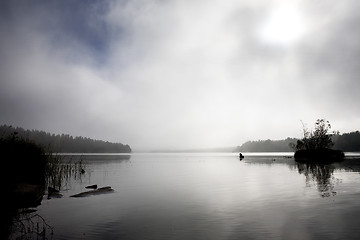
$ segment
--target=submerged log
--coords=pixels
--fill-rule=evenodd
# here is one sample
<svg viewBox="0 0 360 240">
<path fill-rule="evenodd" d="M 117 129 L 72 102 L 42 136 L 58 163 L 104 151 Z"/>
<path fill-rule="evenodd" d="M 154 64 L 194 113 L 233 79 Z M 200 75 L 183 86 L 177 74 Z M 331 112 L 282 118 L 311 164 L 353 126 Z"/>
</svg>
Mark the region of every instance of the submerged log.
<svg viewBox="0 0 360 240">
<path fill-rule="evenodd" d="M 83 192 L 70 196 L 71 197 L 86 197 L 94 195 L 98 195 L 114 192 L 114 191 L 110 186 L 106 186 L 106 187 L 99 188 L 95 190 L 91 190 L 89 191 Z"/>
</svg>

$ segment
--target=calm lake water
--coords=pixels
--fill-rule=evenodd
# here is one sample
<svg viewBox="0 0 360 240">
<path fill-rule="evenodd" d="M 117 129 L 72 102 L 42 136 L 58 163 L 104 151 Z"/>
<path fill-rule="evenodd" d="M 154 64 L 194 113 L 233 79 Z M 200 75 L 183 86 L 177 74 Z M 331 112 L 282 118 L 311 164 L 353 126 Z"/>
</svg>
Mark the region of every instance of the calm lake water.
<svg viewBox="0 0 360 240">
<path fill-rule="evenodd" d="M 36 213 L 42 217 L 53 230 L 53 235 L 47 237 L 54 239 L 358 239 L 360 235 L 359 221 L 360 217 L 360 157 L 349 157 L 342 163 L 326 165 L 308 165 L 296 163 L 290 154 L 245 154 L 245 159 L 240 161 L 237 154 L 218 153 L 200 154 L 134 154 L 130 156 L 118 155 L 86 155 L 82 156 L 86 163 L 86 173 L 80 178 L 69 181 L 62 189 L 63 198 L 49 199 L 45 196 Z M 100 187 L 111 186 L 116 192 L 82 198 L 71 198 L 70 195 L 85 191 L 85 186 L 95 184 Z"/>
</svg>

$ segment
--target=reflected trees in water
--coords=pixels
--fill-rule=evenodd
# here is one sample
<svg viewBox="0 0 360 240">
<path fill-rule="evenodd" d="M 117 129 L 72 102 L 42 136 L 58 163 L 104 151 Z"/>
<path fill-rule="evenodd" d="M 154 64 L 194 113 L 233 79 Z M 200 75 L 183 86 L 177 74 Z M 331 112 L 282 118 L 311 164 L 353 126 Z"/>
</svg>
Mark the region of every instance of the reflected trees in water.
<svg viewBox="0 0 360 240">
<path fill-rule="evenodd" d="M 322 197 L 328 197 L 336 195 L 336 193 L 334 190 L 335 185 L 337 180 L 333 175 L 335 168 L 336 167 L 331 164 L 324 164 L 304 163 L 297 163 L 297 167 L 299 174 L 303 174 L 306 178 L 306 182 L 307 186 L 310 186 L 311 182 L 315 182 L 317 186 L 317 188 L 319 192 Z"/>
</svg>

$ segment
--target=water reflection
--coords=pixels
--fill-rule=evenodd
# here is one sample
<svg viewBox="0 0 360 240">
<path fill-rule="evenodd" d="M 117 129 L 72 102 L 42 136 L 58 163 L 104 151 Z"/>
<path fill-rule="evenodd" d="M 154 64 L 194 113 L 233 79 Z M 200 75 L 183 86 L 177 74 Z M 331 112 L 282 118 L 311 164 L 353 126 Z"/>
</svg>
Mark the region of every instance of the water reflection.
<svg viewBox="0 0 360 240">
<path fill-rule="evenodd" d="M 335 168 L 335 166 L 331 164 L 324 164 L 304 163 L 297 163 L 297 166 L 299 174 L 301 174 L 305 175 L 306 179 L 306 184 L 307 186 L 311 186 L 311 182 L 315 182 L 317 186 L 317 188 L 319 192 L 322 197 L 328 197 L 336 195 L 336 192 L 334 191 L 334 187 L 337 180 L 333 175 Z"/>
<path fill-rule="evenodd" d="M 113 162 L 117 163 L 118 162 L 126 161 L 131 159 L 131 155 L 129 154 L 63 154 L 60 156 L 62 156 L 64 160 L 72 160 L 76 162 L 80 161 L 84 161 L 85 165 L 87 166 L 95 163 L 96 164 L 102 164 L 100 163 L 107 164 Z"/>
<path fill-rule="evenodd" d="M 337 171 L 355 172 L 360 174 L 360 157 L 347 157 L 344 161 L 340 162 L 332 163 L 328 164 L 320 163 L 304 163 L 296 162 L 293 157 L 285 156 L 262 156 L 260 157 L 254 157 L 246 159 L 246 164 L 263 164 L 271 166 L 274 165 L 287 165 L 290 170 L 296 171 L 300 174 L 305 176 L 306 187 L 311 187 L 315 184 L 320 196 L 324 198 L 334 196 L 338 193 L 334 189 L 336 185 L 340 183 L 341 179 L 334 177 L 334 173 Z"/>
</svg>

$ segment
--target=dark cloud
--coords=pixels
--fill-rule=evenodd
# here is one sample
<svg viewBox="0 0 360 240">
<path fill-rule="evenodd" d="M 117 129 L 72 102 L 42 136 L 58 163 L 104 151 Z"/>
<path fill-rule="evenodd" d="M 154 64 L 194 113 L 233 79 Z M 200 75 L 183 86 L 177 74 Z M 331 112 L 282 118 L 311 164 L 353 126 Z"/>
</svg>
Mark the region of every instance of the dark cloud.
<svg viewBox="0 0 360 240">
<path fill-rule="evenodd" d="M 33 38 L 32 34 L 42 34 L 53 48 L 68 51 L 66 57 L 73 60 L 82 61 L 83 54 L 88 54 L 97 64 L 101 64 L 106 58 L 108 51 L 109 30 L 104 17 L 109 10 L 109 2 L 103 1 L 76 1 L 72 0 L 58 1 L 48 1 L 39 0 L 35 1 L 3 1 L 3 6 L 1 11 L 3 27 L 7 29 L 10 33 L 14 31 L 21 35 L 27 42 Z"/>
</svg>

